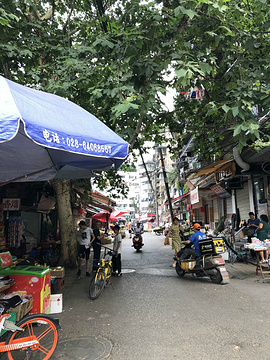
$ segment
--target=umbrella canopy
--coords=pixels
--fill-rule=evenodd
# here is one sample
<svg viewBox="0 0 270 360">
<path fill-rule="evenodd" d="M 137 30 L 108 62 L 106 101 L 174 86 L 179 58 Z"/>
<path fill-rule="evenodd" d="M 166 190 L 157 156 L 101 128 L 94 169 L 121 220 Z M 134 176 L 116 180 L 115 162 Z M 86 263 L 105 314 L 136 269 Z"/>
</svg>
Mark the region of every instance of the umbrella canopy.
<svg viewBox="0 0 270 360">
<path fill-rule="evenodd" d="M 128 155 L 128 144 L 120 137 L 94 116 L 79 106 L 70 101 L 55 95 L 25 87 L 0 76 L 0 182 L 17 181 L 35 181 L 48 180 L 54 178 L 76 178 L 91 177 L 91 170 L 108 170 L 113 164 L 117 169 Z"/>
<path fill-rule="evenodd" d="M 114 221 L 112 222 L 117 221 L 118 221 L 118 219 L 110 214 L 105 212 L 102 212 L 98 213 L 94 215 L 93 215 L 92 219 L 98 220 L 103 222 Z"/>
<path fill-rule="evenodd" d="M 125 211 L 123 210 L 124 211 L 118 210 L 116 210 L 112 212 L 111 215 L 118 218 L 119 217 L 121 217 L 126 214 L 130 212 L 130 210 Z"/>
<path fill-rule="evenodd" d="M 116 218 L 118 219 L 116 220 L 121 221 L 126 221 L 126 218 L 123 216 L 121 216 Z"/>
</svg>

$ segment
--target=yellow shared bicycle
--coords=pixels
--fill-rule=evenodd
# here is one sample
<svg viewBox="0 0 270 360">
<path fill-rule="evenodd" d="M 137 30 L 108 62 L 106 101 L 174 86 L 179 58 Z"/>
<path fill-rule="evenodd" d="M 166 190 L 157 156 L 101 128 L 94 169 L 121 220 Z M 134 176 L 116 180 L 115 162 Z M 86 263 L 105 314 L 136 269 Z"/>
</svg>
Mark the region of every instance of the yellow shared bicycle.
<svg viewBox="0 0 270 360">
<path fill-rule="evenodd" d="M 103 256 L 99 262 L 98 266 L 99 266 L 96 272 L 90 282 L 89 289 L 89 298 L 93 300 L 97 298 L 102 292 L 106 286 L 109 282 L 109 278 L 111 277 L 112 273 L 112 261 L 111 259 L 113 255 L 113 251 L 107 247 L 103 246 L 102 246 L 105 250 Z"/>
</svg>

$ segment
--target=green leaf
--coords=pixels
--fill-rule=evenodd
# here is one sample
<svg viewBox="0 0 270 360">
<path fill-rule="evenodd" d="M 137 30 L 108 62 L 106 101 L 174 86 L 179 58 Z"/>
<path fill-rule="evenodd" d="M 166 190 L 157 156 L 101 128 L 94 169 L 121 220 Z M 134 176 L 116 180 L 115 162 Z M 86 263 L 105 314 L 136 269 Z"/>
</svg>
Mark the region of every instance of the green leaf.
<svg viewBox="0 0 270 360">
<path fill-rule="evenodd" d="M 183 69 L 177 69 L 179 70 L 175 70 L 175 73 L 178 79 L 186 76 L 187 70 Z"/>
<path fill-rule="evenodd" d="M 225 103 L 222 107 L 222 108 L 226 114 L 227 112 L 228 114 L 228 111 L 232 108 L 228 107 Z"/>
<path fill-rule="evenodd" d="M 210 74 L 212 70 L 212 66 L 209 64 L 205 62 L 203 62 L 199 63 L 199 65 L 200 69 L 204 72 L 202 73 L 209 74 Z"/>
<path fill-rule="evenodd" d="M 198 16 L 198 14 L 194 11 L 190 9 L 186 9 L 182 6 L 179 6 L 174 9 L 175 15 L 176 16 L 180 15 L 181 14 L 187 15 L 191 20 L 196 16 Z"/>
<path fill-rule="evenodd" d="M 247 144 L 245 139 L 242 138 L 239 140 L 238 147 L 241 153 L 242 150 Z"/>
<path fill-rule="evenodd" d="M 102 47 L 103 46 L 107 46 L 112 49 L 114 46 L 115 45 L 111 42 L 107 40 L 103 40 L 105 41 L 101 42 Z"/>
<path fill-rule="evenodd" d="M 206 31 L 205 34 L 207 34 L 213 37 L 218 36 L 215 32 L 210 31 Z"/>
<path fill-rule="evenodd" d="M 195 11 L 189 9 L 189 10 L 184 11 L 186 12 L 182 12 L 187 15 L 191 20 L 196 16 L 198 16 L 198 15 Z"/>
<path fill-rule="evenodd" d="M 122 114 L 126 113 L 129 109 L 137 109 L 140 107 L 136 104 L 133 104 L 129 102 L 124 102 L 126 103 L 119 104 L 113 107 L 112 110 L 115 114 L 117 118 L 118 117 Z"/>
<path fill-rule="evenodd" d="M 258 130 L 259 128 L 259 124 L 257 123 L 250 123 L 249 126 L 248 125 L 250 131 Z"/>
<path fill-rule="evenodd" d="M 233 135 L 235 137 L 241 133 L 242 129 L 241 125 L 238 125 L 237 127 L 236 125 Z"/>
<path fill-rule="evenodd" d="M 232 113 L 235 118 L 239 113 L 239 108 L 237 107 L 233 107 L 232 109 Z"/>
<path fill-rule="evenodd" d="M 237 88 L 237 83 L 235 82 L 230 82 L 225 85 L 227 90 L 229 91 Z"/>
<path fill-rule="evenodd" d="M 258 140 L 260 137 L 260 132 L 258 130 L 254 130 L 253 133 Z"/>
</svg>

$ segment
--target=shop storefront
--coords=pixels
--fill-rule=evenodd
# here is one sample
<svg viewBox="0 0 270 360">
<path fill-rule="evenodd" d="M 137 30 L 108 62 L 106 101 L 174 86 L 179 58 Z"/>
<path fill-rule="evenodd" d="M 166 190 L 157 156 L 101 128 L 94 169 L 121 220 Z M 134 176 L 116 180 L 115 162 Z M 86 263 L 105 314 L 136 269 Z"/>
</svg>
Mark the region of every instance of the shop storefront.
<svg viewBox="0 0 270 360">
<path fill-rule="evenodd" d="M 270 206 L 269 208 L 270 202 L 269 191 L 270 177 L 268 176 L 254 176 L 253 179 L 254 193 L 255 209 L 256 207 L 257 217 L 258 217 L 262 214 L 269 216 L 270 214 L 269 209 L 270 211 Z"/>
</svg>

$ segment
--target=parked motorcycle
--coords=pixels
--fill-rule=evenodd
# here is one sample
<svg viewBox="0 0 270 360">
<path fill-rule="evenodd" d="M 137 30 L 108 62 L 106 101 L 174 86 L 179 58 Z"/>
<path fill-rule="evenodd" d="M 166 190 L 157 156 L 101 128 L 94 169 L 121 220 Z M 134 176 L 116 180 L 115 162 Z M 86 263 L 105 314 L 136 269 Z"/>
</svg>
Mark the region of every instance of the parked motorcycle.
<svg viewBox="0 0 270 360">
<path fill-rule="evenodd" d="M 193 259 L 181 260 L 174 259 L 177 261 L 176 266 L 176 271 L 179 277 L 183 277 L 186 273 L 190 273 L 196 277 L 209 277 L 213 283 L 220 284 L 218 283 L 225 284 L 229 283 L 229 276 L 227 271 L 225 267 L 225 262 L 222 257 L 219 253 L 224 249 L 223 239 L 205 239 L 198 242 L 201 250 L 201 255 L 197 260 Z"/>
<path fill-rule="evenodd" d="M 154 228 L 153 230 L 157 236 L 158 236 L 162 235 L 165 229 L 165 227 L 156 227 L 158 228 Z"/>
<path fill-rule="evenodd" d="M 134 248 L 138 253 L 140 250 L 144 245 L 142 242 L 142 237 L 140 235 L 136 235 L 136 233 L 133 238 L 133 243 L 132 247 L 134 247 Z"/>
</svg>

